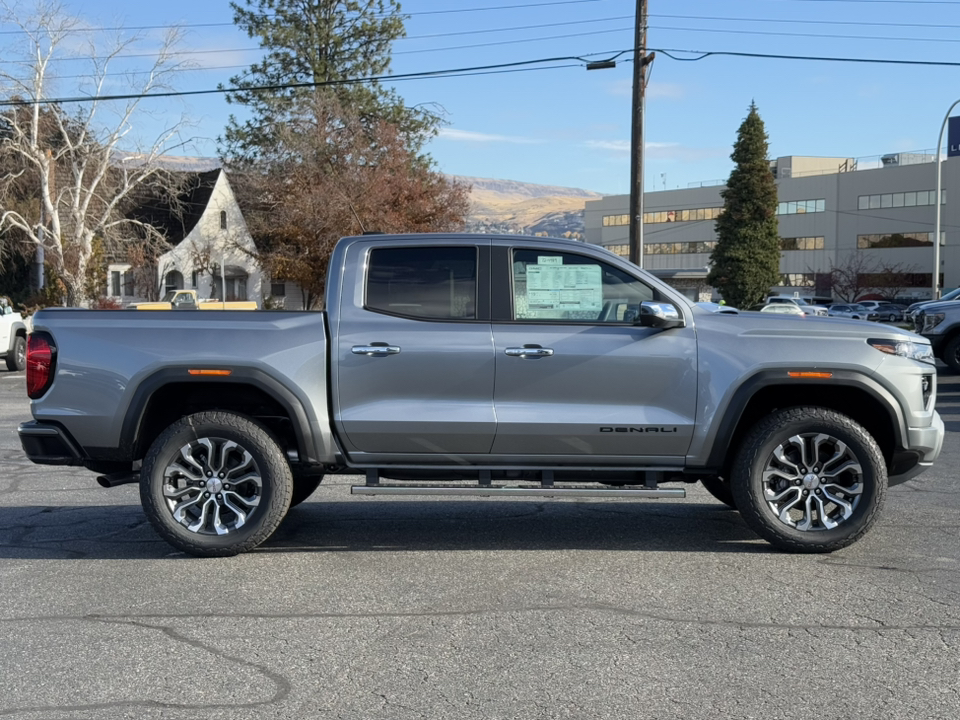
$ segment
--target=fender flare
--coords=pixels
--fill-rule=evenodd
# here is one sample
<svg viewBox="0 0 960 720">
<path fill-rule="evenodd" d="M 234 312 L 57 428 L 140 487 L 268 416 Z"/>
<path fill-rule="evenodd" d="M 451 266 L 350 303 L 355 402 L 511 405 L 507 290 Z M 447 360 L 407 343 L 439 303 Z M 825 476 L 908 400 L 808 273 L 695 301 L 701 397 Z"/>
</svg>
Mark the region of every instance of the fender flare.
<svg viewBox="0 0 960 720">
<path fill-rule="evenodd" d="M 898 447 L 905 447 L 908 440 L 906 422 L 899 403 L 889 391 L 872 378 L 855 371 L 818 368 L 819 372 L 833 372 L 830 379 L 787 379 L 783 370 L 779 369 L 762 370 L 746 379 L 734 392 L 722 413 L 718 428 L 712 439 L 706 466 L 714 468 L 722 467 L 730 451 L 735 432 L 749 403 L 760 390 L 777 385 L 814 385 L 820 387 L 832 385 L 857 388 L 869 394 L 885 408 L 894 429 Z"/>
<path fill-rule="evenodd" d="M 246 367 L 234 367 L 231 376 L 189 376 L 183 367 L 161 369 L 143 379 L 136 388 L 123 418 L 120 436 L 120 447 L 133 449 L 138 441 L 146 410 L 151 399 L 166 385 L 196 382 L 207 384 L 221 383 L 234 385 L 239 384 L 249 385 L 262 391 L 277 402 L 288 413 L 293 429 L 301 462 L 318 463 L 314 434 L 304 405 L 290 389 L 261 369 Z"/>
</svg>

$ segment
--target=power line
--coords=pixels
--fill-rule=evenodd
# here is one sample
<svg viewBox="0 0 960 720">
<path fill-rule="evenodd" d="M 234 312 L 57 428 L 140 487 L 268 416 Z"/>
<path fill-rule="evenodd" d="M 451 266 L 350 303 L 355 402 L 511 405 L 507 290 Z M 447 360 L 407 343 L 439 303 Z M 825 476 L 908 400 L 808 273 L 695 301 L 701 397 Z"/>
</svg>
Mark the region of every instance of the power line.
<svg viewBox="0 0 960 720">
<path fill-rule="evenodd" d="M 888 58 L 860 58 L 821 56 L 809 56 L 766 53 L 754 53 L 731 51 L 706 51 L 698 50 L 649 48 L 676 61 L 694 62 L 715 56 L 725 56 L 751 58 L 833 62 L 904 65 L 917 66 L 960 67 L 960 62 L 886 59 Z M 671 53 L 685 53 L 699 55 L 691 58 L 678 57 Z"/>
<path fill-rule="evenodd" d="M 606 22 L 631 18 L 633 16 L 620 16 L 608 18 L 522 26 L 411 36 L 400 37 L 396 40 L 410 40 L 481 34 L 574 25 L 596 22 Z M 513 44 L 611 33 L 625 31 L 621 28 L 580 33 L 532 37 L 486 43 L 405 51 L 396 51 L 391 54 L 397 55 Z M 263 46 L 262 47 L 226 48 L 200 50 L 182 50 L 166 52 L 170 56 L 248 52 L 264 50 Z M 132 53 L 109 56 L 51 58 L 51 62 L 62 62 L 124 58 L 146 58 L 160 56 L 159 52 L 151 53 Z M 23 64 L 18 60 L 0 60 L 0 64 Z"/>
<path fill-rule="evenodd" d="M 285 83 L 239 88 L 222 88 L 187 91 L 173 91 L 158 93 L 140 93 L 98 96 L 89 96 L 54 98 L 39 100 L 0 101 L 0 107 L 32 105 L 53 103 L 61 104 L 82 102 L 158 98 L 230 93 L 239 91 L 250 92 L 345 85 L 384 81 L 391 82 L 405 80 L 461 76 L 469 74 L 482 74 L 488 70 L 509 69 L 554 62 L 571 61 L 585 62 L 586 57 L 607 56 L 612 60 L 633 50 L 629 49 L 615 52 L 598 52 L 577 56 L 567 56 L 472 67 L 370 77 L 311 83 Z M 819 56 L 808 56 L 766 53 L 754 53 L 730 51 L 714 51 L 668 48 L 648 48 L 651 52 L 656 52 L 677 61 L 694 62 L 721 56 L 757 59 L 775 59 L 809 61 L 944 67 L 960 67 L 960 62 Z M 694 54 L 698 57 L 678 57 L 675 53 Z"/>
<path fill-rule="evenodd" d="M 575 56 L 566 56 L 471 67 L 429 71 L 392 75 L 386 75 L 329 81 L 294 83 L 284 83 L 238 88 L 222 88 L 186 91 L 173 91 L 149 93 L 137 93 L 24 100 L 12 100 L 0 101 L 0 107 L 21 106 L 29 106 L 41 104 L 64 104 L 82 102 L 123 100 L 188 96 L 241 92 L 252 92 L 348 85 L 384 81 L 396 81 L 429 78 L 462 76 L 476 74 L 485 74 L 484 71 L 503 70 L 519 71 L 530 66 L 569 61 L 576 61 L 586 63 L 585 57 L 610 54 L 605 52 L 588 54 L 583 57 Z M 617 57 L 631 50 L 621 50 L 612 57 Z"/>
<path fill-rule="evenodd" d="M 844 25 L 880 27 L 894 27 L 899 28 L 903 27 L 933 29 L 958 29 L 960 25 L 919 23 L 899 23 L 877 22 L 860 20 L 854 21 L 798 19 L 794 18 L 786 19 L 733 17 L 656 14 L 650 14 L 650 18 L 715 21 L 785 24 L 830 25 Z"/>
<path fill-rule="evenodd" d="M 848 39 L 894 41 L 939 42 L 958 43 L 960 39 L 954 38 L 935 38 L 901 37 L 857 35 L 846 35 L 811 33 L 800 33 L 777 31 L 745 30 L 710 28 L 672 27 L 658 26 L 654 29 L 685 32 L 699 32 L 723 34 L 749 35 L 791 37 L 817 38 L 826 39 Z"/>
<path fill-rule="evenodd" d="M 411 12 L 402 12 L 397 15 L 401 17 L 407 17 L 444 14 L 493 11 L 580 4 L 602 2 L 608 0 L 556 0 L 551 2 L 531 3 L 474 8 L 463 8 L 446 10 Z M 216 23 L 188 23 L 173 25 L 150 25 L 107 27 L 94 27 L 74 28 L 69 30 L 70 33 L 103 32 L 154 30 L 164 30 L 176 28 L 202 28 L 235 26 L 234 22 L 220 22 Z M 0 35 L 7 35 L 22 34 L 24 30 L 15 30 L 11 31 L 0 31 Z M 380 14 L 375 17 L 385 17 Z"/>
</svg>

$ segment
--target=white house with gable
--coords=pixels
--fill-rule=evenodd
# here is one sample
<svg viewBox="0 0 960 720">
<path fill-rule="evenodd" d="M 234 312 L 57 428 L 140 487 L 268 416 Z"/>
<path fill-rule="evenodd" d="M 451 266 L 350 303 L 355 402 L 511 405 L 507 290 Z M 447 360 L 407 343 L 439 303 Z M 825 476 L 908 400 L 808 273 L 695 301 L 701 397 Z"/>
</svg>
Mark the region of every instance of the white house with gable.
<svg viewBox="0 0 960 720">
<path fill-rule="evenodd" d="M 255 246 L 225 172 L 219 168 L 205 172 L 185 173 L 184 187 L 178 196 L 176 212 L 169 204 L 152 200 L 143 204 L 137 215 L 164 233 L 172 248 L 158 259 L 157 269 L 160 294 L 179 289 L 195 289 L 200 299 L 211 298 L 228 301 L 253 300 L 262 308 L 267 297 L 270 306 L 296 310 L 302 309 L 302 295 L 298 286 L 290 282 L 272 281 L 264 275 L 254 259 Z M 130 263 L 116 262 L 108 266 L 108 295 L 124 304 L 142 300 L 134 285 Z"/>
</svg>

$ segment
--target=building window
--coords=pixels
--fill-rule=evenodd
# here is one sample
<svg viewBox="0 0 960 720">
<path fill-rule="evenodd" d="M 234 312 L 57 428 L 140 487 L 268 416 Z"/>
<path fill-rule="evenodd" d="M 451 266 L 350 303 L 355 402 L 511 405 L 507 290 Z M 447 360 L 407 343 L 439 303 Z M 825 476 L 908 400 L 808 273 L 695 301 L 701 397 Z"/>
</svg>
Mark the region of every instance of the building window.
<svg viewBox="0 0 960 720">
<path fill-rule="evenodd" d="M 629 215 L 621 214 L 623 215 L 611 215 L 603 216 L 602 220 L 602 224 L 604 227 L 613 226 L 624 226 L 629 225 Z"/>
<path fill-rule="evenodd" d="M 887 248 L 921 247 L 932 246 L 934 233 L 930 232 L 912 232 L 908 233 L 874 234 L 857 235 L 857 248 L 862 249 Z M 945 240 L 945 233 L 941 233 L 941 240 L 939 244 L 943 245 Z"/>
<path fill-rule="evenodd" d="M 605 249 L 616 254 L 617 255 L 623 257 L 629 257 L 629 244 L 619 244 L 617 245 L 609 245 L 603 246 Z"/>
<path fill-rule="evenodd" d="M 825 199 L 813 199 L 809 200 L 805 200 L 782 202 L 778 203 L 777 211 L 776 215 L 784 215 L 801 214 L 825 212 Z"/>
<path fill-rule="evenodd" d="M 271 282 L 271 288 L 270 295 L 273 297 L 285 297 L 285 282 Z"/>
<path fill-rule="evenodd" d="M 864 210 L 922 206 L 935 205 L 936 190 L 916 191 L 858 196 L 858 210 Z M 941 190 L 941 204 L 946 204 L 946 190 Z"/>
<path fill-rule="evenodd" d="M 815 287 L 816 283 L 816 278 L 815 273 L 789 273 L 781 275 L 782 287 Z"/>
<path fill-rule="evenodd" d="M 220 230 L 227 230 L 227 215 L 226 211 L 220 211 Z"/>
<path fill-rule="evenodd" d="M 110 296 L 118 298 L 127 297 L 132 297 L 134 294 L 134 274 L 129 265 L 110 265 L 108 268 L 108 291 Z"/>
<path fill-rule="evenodd" d="M 814 250 L 823 250 L 825 245 L 824 237 L 800 237 L 796 238 L 781 238 L 781 249 L 785 251 Z"/>
<path fill-rule="evenodd" d="M 716 241 L 703 241 L 701 242 L 652 243 L 645 243 L 644 248 L 644 254 L 656 255 L 667 254 L 700 254 L 712 252 L 716 245 Z"/>
<path fill-rule="evenodd" d="M 198 271 L 194 270 L 191 274 L 191 287 L 195 289 L 198 287 L 198 283 L 199 275 Z"/>
</svg>

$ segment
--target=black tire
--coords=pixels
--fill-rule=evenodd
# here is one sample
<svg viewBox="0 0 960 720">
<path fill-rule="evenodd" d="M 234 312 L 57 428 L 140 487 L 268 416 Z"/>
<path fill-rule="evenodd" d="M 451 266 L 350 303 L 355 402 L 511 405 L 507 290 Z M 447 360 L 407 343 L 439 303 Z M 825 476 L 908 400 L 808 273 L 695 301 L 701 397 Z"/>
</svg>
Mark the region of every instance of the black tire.
<svg viewBox="0 0 960 720">
<path fill-rule="evenodd" d="M 960 333 L 948 341 L 943 350 L 943 360 L 950 368 L 955 373 L 960 374 Z"/>
<path fill-rule="evenodd" d="M 700 481 L 706 490 L 717 500 L 731 508 L 736 509 L 731 487 L 729 482 L 718 477 L 705 477 L 700 479 Z"/>
<path fill-rule="evenodd" d="M 142 464 L 140 487 L 141 500 L 145 513 L 157 532 L 175 548 L 199 557 L 225 557 L 248 551 L 260 545 L 275 531 L 289 508 L 293 489 L 292 473 L 283 452 L 263 427 L 246 417 L 226 412 L 202 412 L 182 418 L 170 426 L 155 440 Z"/>
<path fill-rule="evenodd" d="M 888 483 L 884 458 L 874 439 L 863 427 L 840 413 L 820 407 L 795 407 L 774 412 L 756 424 L 745 437 L 736 457 L 731 480 L 735 503 L 745 521 L 756 533 L 781 550 L 808 553 L 830 552 L 852 544 L 870 529 L 883 506 Z M 782 501 L 779 515 L 770 505 Z M 764 482 L 764 472 L 772 468 L 769 482 Z M 781 463 L 775 454 L 778 450 L 786 463 Z M 807 467 L 808 460 L 814 462 L 813 467 Z M 787 514 L 786 520 L 781 520 L 780 514 Z"/>
<path fill-rule="evenodd" d="M 26 339 L 21 335 L 17 335 L 10 352 L 5 359 L 8 371 L 23 371 L 26 365 Z"/>
<path fill-rule="evenodd" d="M 290 506 L 292 508 L 307 500 L 319 486 L 324 478 L 323 474 L 315 475 L 295 476 L 293 479 L 293 488 L 291 497 Z"/>
</svg>

